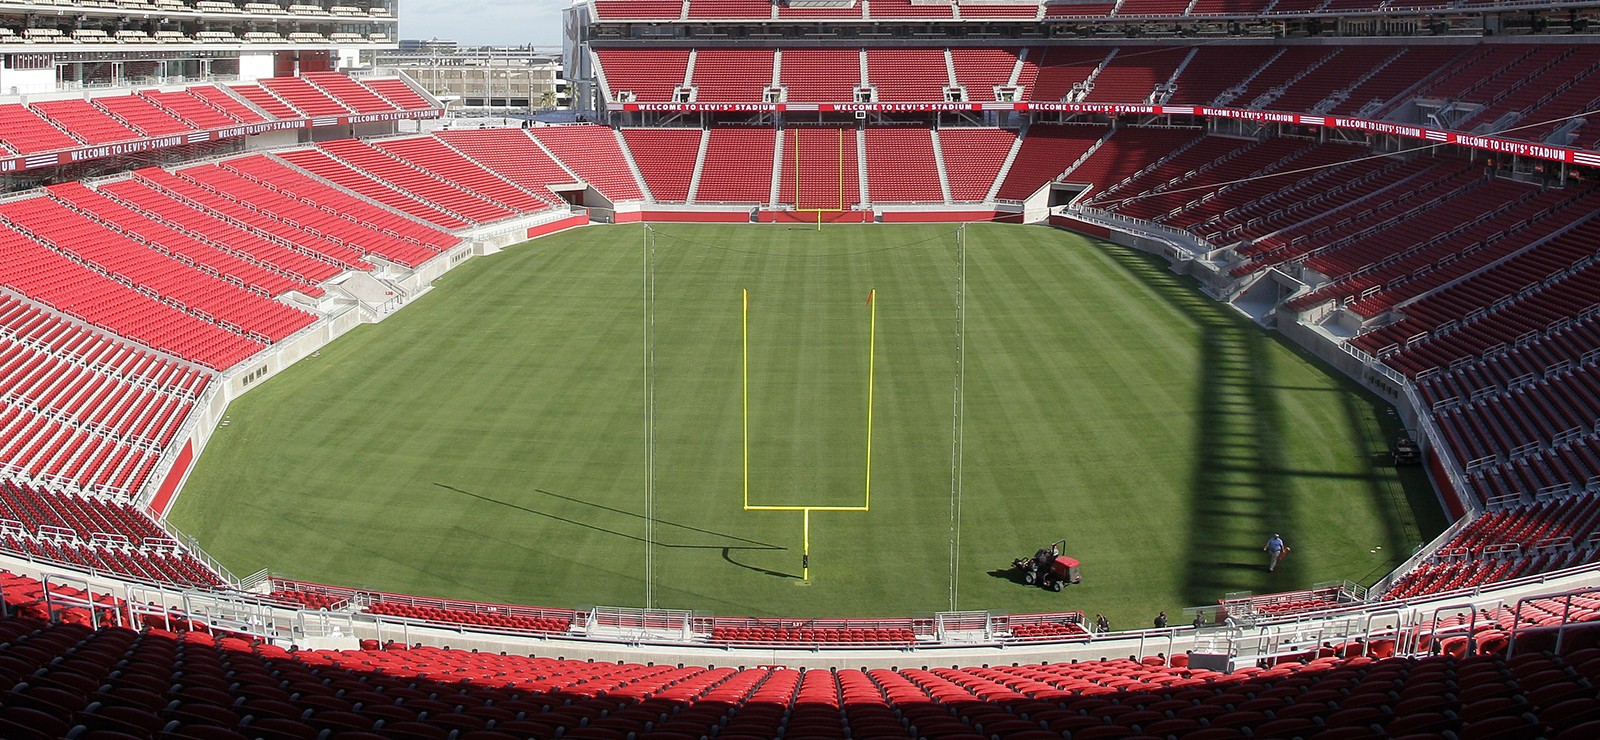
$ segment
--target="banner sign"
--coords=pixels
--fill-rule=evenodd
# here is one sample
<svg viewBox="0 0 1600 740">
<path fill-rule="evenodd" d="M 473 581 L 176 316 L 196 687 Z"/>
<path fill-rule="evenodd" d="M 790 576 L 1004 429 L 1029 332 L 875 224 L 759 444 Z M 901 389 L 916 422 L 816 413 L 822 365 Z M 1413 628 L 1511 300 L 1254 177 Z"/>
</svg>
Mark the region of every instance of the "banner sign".
<svg viewBox="0 0 1600 740">
<path fill-rule="evenodd" d="M 24 156 L 0 157 L 0 173 L 10 173 L 105 158 L 122 156 L 183 145 L 208 142 L 278 131 L 298 130 L 306 128 L 418 119 L 440 118 L 443 114 L 442 108 L 347 115 L 309 119 L 284 119 L 191 132 L 180 134 L 90 146 Z"/>
<path fill-rule="evenodd" d="M 612 103 L 609 110 L 655 112 L 877 112 L 882 113 L 917 112 L 969 112 L 992 111 L 1079 113 L 1116 115 L 1182 115 L 1335 128 L 1455 145 L 1486 151 L 1544 160 L 1590 166 L 1600 166 L 1600 153 L 1525 141 L 1426 128 L 1405 124 L 1352 118 L 1201 106 L 1051 102 L 985 103 L 764 103 L 760 104 L 716 103 Z"/>
</svg>

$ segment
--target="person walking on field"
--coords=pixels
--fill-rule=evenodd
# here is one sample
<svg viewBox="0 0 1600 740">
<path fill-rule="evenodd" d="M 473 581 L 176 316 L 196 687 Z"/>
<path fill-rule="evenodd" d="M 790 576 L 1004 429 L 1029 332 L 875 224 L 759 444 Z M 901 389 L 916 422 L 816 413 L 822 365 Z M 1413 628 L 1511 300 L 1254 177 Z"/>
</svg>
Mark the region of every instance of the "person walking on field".
<svg viewBox="0 0 1600 740">
<path fill-rule="evenodd" d="M 1269 572 L 1274 571 L 1284 555 L 1289 549 L 1284 542 L 1279 534 L 1275 533 L 1269 539 L 1263 549 L 1269 554 Z"/>
</svg>

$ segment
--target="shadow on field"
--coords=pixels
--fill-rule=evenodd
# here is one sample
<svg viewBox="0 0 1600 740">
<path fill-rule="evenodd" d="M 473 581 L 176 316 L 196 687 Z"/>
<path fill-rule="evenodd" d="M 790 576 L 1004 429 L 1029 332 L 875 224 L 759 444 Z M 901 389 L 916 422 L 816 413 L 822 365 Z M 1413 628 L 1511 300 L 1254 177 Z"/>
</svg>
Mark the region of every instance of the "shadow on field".
<svg viewBox="0 0 1600 740">
<path fill-rule="evenodd" d="M 1121 247 L 1106 253 L 1197 325 L 1200 335 L 1199 400 L 1195 427 L 1197 455 L 1191 477 L 1189 530 L 1192 534 L 1182 582 L 1182 597 L 1190 604 L 1212 603 L 1232 591 L 1267 593 L 1302 587 L 1305 577 L 1298 558 L 1284 558 L 1276 573 L 1268 573 L 1263 544 L 1276 531 L 1294 546 L 1297 520 L 1291 497 L 1285 496 L 1286 473 L 1282 458 L 1282 422 L 1269 369 L 1264 331 L 1205 298 L 1197 289 L 1169 271 L 1162 260 Z"/>
<path fill-rule="evenodd" d="M 732 551 L 781 551 L 789 548 L 733 535 L 657 519 L 657 524 L 744 543 L 740 545 L 681 543 L 664 542 L 657 540 L 654 544 L 668 549 L 721 550 L 725 559 L 737 566 L 765 573 L 773 572 L 736 562 L 728 555 Z M 639 543 L 646 542 L 643 537 L 511 503 L 436 482 L 437 487 L 482 501 Z M 643 515 L 534 488 L 530 490 L 544 495 L 610 512 L 641 519 Z"/>
<path fill-rule="evenodd" d="M 1368 466 L 1374 469 L 1387 468 L 1396 471 L 1393 477 L 1373 477 L 1368 487 L 1376 505 L 1387 514 L 1384 520 L 1389 558 L 1375 565 L 1373 570 L 1358 580 L 1364 584 L 1375 581 L 1403 562 L 1418 547 L 1434 538 L 1450 524 L 1421 466 L 1395 469 L 1389 451 L 1389 442 L 1403 435 L 1415 438 L 1416 432 L 1406 429 L 1395 408 L 1383 408 L 1377 416 L 1381 438 L 1374 439 L 1369 436 L 1363 440 L 1368 449 L 1376 450 Z M 1366 430 L 1367 426 L 1355 423 L 1364 412 L 1355 398 L 1347 397 L 1344 402 L 1346 416 L 1352 421 L 1352 428 Z"/>
<path fill-rule="evenodd" d="M 1338 388 L 1307 388 L 1275 384 L 1270 372 L 1270 343 L 1277 343 L 1320 367 L 1323 363 L 1279 335 L 1271 334 L 1204 296 L 1190 280 L 1171 273 L 1164 260 L 1119 246 L 1104 252 L 1196 324 L 1200 334 L 1200 394 L 1196 424 L 1197 445 L 1190 494 L 1190 540 L 1182 595 L 1190 604 L 1208 604 L 1235 590 L 1267 593 L 1309 587 L 1301 558 L 1285 557 L 1274 574 L 1267 571 L 1263 544 L 1273 532 L 1281 533 L 1293 548 L 1301 522 L 1292 497 L 1286 495 L 1290 480 L 1304 478 L 1365 478 L 1375 503 L 1386 512 L 1384 538 L 1396 558 L 1410 552 L 1410 548 L 1441 530 L 1446 525 L 1420 468 L 1385 476 L 1387 443 L 1403 430 L 1391 406 L 1355 383 L 1328 370 L 1338 382 Z M 1362 433 L 1361 447 L 1374 451 L 1363 476 L 1290 469 L 1283 460 L 1284 419 L 1275 394 L 1284 391 L 1324 391 L 1345 393 L 1341 404 L 1352 429 Z M 1382 439 L 1366 431 L 1365 413 L 1376 412 Z M 1370 582 L 1393 566 L 1380 563 L 1362 582 Z"/>
<path fill-rule="evenodd" d="M 1022 571 L 1015 567 L 1010 568 L 989 570 L 987 574 L 996 579 L 1007 580 L 1015 584 L 1022 585 L 1029 585 L 1024 580 Z"/>
<path fill-rule="evenodd" d="M 802 576 L 773 570 L 736 561 L 732 556 L 731 552 L 735 549 L 747 550 L 760 548 L 741 548 L 723 547 L 722 552 L 722 558 L 727 562 L 740 568 L 775 577 L 797 580 L 802 580 Z"/>
</svg>

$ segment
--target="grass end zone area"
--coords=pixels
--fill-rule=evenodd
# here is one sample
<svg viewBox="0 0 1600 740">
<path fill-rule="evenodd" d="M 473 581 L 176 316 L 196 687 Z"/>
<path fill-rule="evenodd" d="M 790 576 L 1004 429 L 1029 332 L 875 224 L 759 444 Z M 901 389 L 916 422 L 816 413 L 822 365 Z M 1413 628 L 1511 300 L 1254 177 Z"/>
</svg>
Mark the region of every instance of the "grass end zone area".
<svg viewBox="0 0 1600 740">
<path fill-rule="evenodd" d="M 1146 626 L 1156 611 L 1212 603 L 1229 591 L 1276 592 L 1343 578 L 1370 584 L 1447 524 L 1423 473 L 1388 467 L 1386 451 L 1400 424 L 1387 404 L 1201 293 L 1154 257 L 1044 227 L 980 225 L 967 227 L 964 446 L 957 607 L 1018 613 L 1075 610 L 1106 614 L 1116 627 Z M 207 446 L 171 518 L 236 573 L 267 567 L 286 577 L 424 595 L 557 606 L 643 605 L 645 576 L 645 229 L 612 225 L 564 233 L 467 262 L 383 324 L 361 327 L 240 398 Z M 952 395 L 955 366 L 956 255 L 954 226 L 666 226 L 654 239 L 655 502 L 654 605 L 753 616 L 903 616 L 950 609 Z M 861 502 L 865 481 L 867 344 L 870 290 L 877 306 L 871 511 L 812 514 L 810 584 L 800 585 L 801 514 L 741 510 L 743 424 L 749 420 L 751 503 L 845 505 Z M 1011 560 L 1059 538 L 1083 564 L 1084 582 L 1059 594 L 1019 584 L 1008 571 Z M 741 408 L 741 288 L 750 290 L 750 415 Z M 1265 572 L 1264 540 L 1279 531 L 1295 550 L 1276 573 Z"/>
</svg>

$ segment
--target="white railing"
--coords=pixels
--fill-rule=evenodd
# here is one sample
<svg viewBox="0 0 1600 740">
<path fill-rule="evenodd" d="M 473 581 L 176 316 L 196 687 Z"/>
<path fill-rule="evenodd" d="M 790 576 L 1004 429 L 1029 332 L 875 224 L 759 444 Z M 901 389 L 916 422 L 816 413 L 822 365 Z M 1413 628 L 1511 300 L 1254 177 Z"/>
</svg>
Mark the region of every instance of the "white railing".
<svg viewBox="0 0 1600 740">
<path fill-rule="evenodd" d="M 183 532 L 164 518 L 155 520 L 158 525 L 183 547 L 186 552 L 198 560 L 230 586 L 236 589 L 240 589 L 240 580 L 228 569 L 203 549 L 194 538 Z"/>
<path fill-rule="evenodd" d="M 1463 477 L 1463 469 L 1445 442 L 1446 438 L 1419 395 L 1413 382 L 1402 382 L 1401 386 L 1411 407 L 1416 415 L 1418 424 L 1430 443 L 1430 449 L 1439 456 L 1441 465 L 1461 505 L 1472 514 L 1481 513 L 1482 508 Z M 1372 363 L 1369 367 L 1388 367 L 1380 363 Z"/>
<path fill-rule="evenodd" d="M 1476 519 L 1470 514 L 1458 520 L 1428 543 L 1419 547 L 1406 561 L 1368 588 L 1368 593 L 1382 596 L 1394 582 L 1432 556 L 1468 527 Z"/>
<path fill-rule="evenodd" d="M 1184 251 L 1192 253 L 1203 253 L 1212 251 L 1216 248 L 1208 240 L 1192 233 L 1150 220 L 1126 216 L 1091 206 L 1074 205 L 1066 208 L 1062 214 L 1112 228 L 1117 228 L 1137 232 L 1141 236 L 1180 246 Z"/>
<path fill-rule="evenodd" d="M 1567 630 L 1577 624 L 1593 625 L 1582 620 L 1574 621 L 1573 616 L 1574 609 L 1572 599 L 1577 596 L 1595 597 L 1600 590 L 1592 587 L 1573 590 L 1558 594 L 1523 597 L 1516 602 L 1513 613 L 1519 618 L 1513 623 L 1506 655 L 1508 660 L 1516 655 L 1519 638 L 1526 638 L 1529 634 L 1539 632 L 1548 633 L 1555 632 L 1553 650 L 1560 654 Z M 1531 628 L 1523 625 L 1521 617 L 1526 603 L 1533 600 L 1561 602 L 1563 609 L 1560 623 L 1553 626 L 1543 626 Z"/>
</svg>

